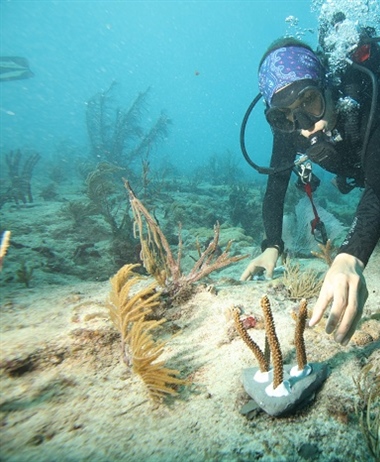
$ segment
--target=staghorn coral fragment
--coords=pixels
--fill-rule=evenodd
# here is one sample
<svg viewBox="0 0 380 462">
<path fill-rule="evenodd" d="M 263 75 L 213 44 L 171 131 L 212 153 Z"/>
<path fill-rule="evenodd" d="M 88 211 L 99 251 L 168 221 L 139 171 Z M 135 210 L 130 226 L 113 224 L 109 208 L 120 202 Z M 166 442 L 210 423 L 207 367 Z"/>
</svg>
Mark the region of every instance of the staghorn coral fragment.
<svg viewBox="0 0 380 462">
<path fill-rule="evenodd" d="M 261 298 L 261 305 L 263 312 L 265 320 L 265 327 L 273 363 L 274 371 L 273 384 L 273 388 L 276 389 L 283 381 L 283 361 L 281 349 L 279 341 L 275 330 L 275 326 L 271 309 L 270 302 L 266 294 Z"/>
<path fill-rule="evenodd" d="M 258 345 L 256 343 L 249 335 L 240 317 L 239 308 L 233 308 L 232 312 L 235 325 L 237 331 L 245 343 L 250 349 L 254 354 L 259 364 L 260 372 L 269 372 L 269 361 Z"/>
<path fill-rule="evenodd" d="M 306 349 L 303 335 L 306 326 L 307 314 L 308 316 L 307 307 L 307 299 L 302 299 L 301 301 L 297 318 L 295 333 L 295 338 L 294 342 L 295 342 L 297 362 L 298 370 L 303 371 L 307 363 Z"/>
<path fill-rule="evenodd" d="M 0 208 L 8 201 L 13 200 L 18 205 L 20 201 L 24 204 L 33 202 L 31 183 L 33 171 L 35 166 L 41 158 L 40 154 L 36 153 L 32 153 L 27 157 L 22 165 L 22 159 L 23 155 L 21 151 L 17 150 L 18 151 L 10 151 L 5 157 L 8 168 L 11 185 L 4 193 L 0 195 Z"/>
<path fill-rule="evenodd" d="M 265 319 L 266 341 L 273 357 L 273 368 L 265 375 L 256 367 L 244 369 L 242 379 L 244 387 L 249 396 L 254 399 L 258 406 L 271 416 L 281 416 L 297 410 L 308 404 L 314 397 L 316 391 L 326 379 L 329 373 L 327 365 L 318 363 L 307 364 L 303 335 L 306 321 L 307 309 L 306 299 L 301 301 L 299 320 L 296 327 L 297 359 L 298 366 L 293 366 L 289 364 L 283 364 L 282 354 L 276 332 L 270 304 L 268 297 L 264 295 L 261 300 L 261 305 Z M 264 352 L 265 361 L 269 364 L 269 360 Z M 300 373 L 298 368 L 305 364 Z"/>
</svg>

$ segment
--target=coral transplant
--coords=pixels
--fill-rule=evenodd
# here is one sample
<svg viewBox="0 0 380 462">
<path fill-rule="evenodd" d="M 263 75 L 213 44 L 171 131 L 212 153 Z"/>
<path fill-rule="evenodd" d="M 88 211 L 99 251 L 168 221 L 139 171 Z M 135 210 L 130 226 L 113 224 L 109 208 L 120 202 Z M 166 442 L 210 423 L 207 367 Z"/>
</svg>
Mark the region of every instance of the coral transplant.
<svg viewBox="0 0 380 462">
<path fill-rule="evenodd" d="M 379 126 L 377 68 L 360 69 L 380 55 L 380 5 L 378 0 L 242 1 L 122 2 L 0 1 L 1 56 L 0 68 L 0 462 L 304 462 L 380 462 L 380 264 L 378 184 L 370 183 L 376 173 Z M 347 145 L 347 168 L 340 177 L 333 163 Z M 322 74 L 322 50 L 329 65 Z M 347 69 L 355 75 L 353 81 L 344 80 Z M 360 147 L 360 163 L 352 164 Z M 335 270 L 341 259 L 349 263 Z"/>
</svg>

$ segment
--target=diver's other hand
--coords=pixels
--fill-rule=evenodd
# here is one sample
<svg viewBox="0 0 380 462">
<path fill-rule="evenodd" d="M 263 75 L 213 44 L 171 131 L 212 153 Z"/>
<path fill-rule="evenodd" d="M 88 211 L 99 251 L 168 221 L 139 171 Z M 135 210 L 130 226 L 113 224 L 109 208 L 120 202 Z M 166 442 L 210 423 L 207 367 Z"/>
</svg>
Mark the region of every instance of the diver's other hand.
<svg viewBox="0 0 380 462">
<path fill-rule="evenodd" d="M 278 251 L 276 248 L 268 247 L 263 253 L 251 261 L 243 273 L 240 279 L 241 281 L 245 281 L 250 279 L 256 275 L 266 271 L 266 278 L 270 279 L 273 277 L 273 273 L 278 257 Z"/>
<path fill-rule="evenodd" d="M 368 292 L 363 274 L 364 265 L 360 260 L 346 253 L 341 253 L 335 258 L 333 263 L 328 271 L 324 280 L 320 294 L 313 311 L 309 324 L 311 326 L 317 325 L 331 301 L 332 305 L 326 327 L 326 332 L 329 334 L 335 331 L 334 337 L 335 341 L 345 346 L 351 338 L 362 315 L 364 306 L 368 296 Z"/>
</svg>

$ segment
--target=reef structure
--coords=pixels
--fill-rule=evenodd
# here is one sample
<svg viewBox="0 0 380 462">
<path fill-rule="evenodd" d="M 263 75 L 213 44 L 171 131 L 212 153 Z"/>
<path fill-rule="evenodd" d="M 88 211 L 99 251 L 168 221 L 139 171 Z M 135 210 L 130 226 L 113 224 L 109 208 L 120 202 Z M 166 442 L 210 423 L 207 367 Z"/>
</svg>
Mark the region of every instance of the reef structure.
<svg viewBox="0 0 380 462">
<path fill-rule="evenodd" d="M 310 403 L 314 398 L 317 391 L 329 375 L 328 365 L 321 363 L 308 363 L 303 335 L 307 317 L 307 302 L 305 298 L 301 301 L 297 318 L 294 341 L 296 350 L 297 365 L 284 364 L 280 345 L 276 332 L 270 302 L 265 294 L 260 301 L 265 321 L 265 329 L 266 335 L 264 352 L 260 348 L 247 332 L 240 318 L 239 311 L 234 309 L 233 315 L 236 328 L 241 337 L 257 358 L 260 367 L 247 368 L 243 370 L 242 379 L 244 389 L 260 408 L 270 415 L 276 417 L 292 413 Z M 270 358 L 272 358 L 272 367 L 270 367 Z"/>
</svg>

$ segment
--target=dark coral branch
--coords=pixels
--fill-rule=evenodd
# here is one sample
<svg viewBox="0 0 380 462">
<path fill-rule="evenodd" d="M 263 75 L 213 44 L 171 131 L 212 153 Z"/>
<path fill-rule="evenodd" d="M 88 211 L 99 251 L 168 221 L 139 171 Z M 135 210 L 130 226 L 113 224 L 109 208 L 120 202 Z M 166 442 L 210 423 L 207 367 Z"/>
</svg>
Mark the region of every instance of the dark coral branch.
<svg viewBox="0 0 380 462">
<path fill-rule="evenodd" d="M 117 108 L 113 105 L 113 99 L 112 95 L 117 82 L 113 82 L 107 90 L 96 94 L 88 100 L 86 115 L 87 128 L 93 155 L 99 160 L 107 160 L 111 162 L 126 166 L 131 159 L 130 155 L 123 155 L 127 143 L 139 138 L 143 137 L 143 131 L 139 124 L 140 122 L 142 111 L 149 89 L 144 92 L 139 93 L 128 110 Z"/>
<path fill-rule="evenodd" d="M 26 159 L 22 167 L 21 168 L 22 152 L 19 150 L 15 151 L 12 151 L 6 155 L 6 161 L 8 168 L 11 185 L 0 200 L 0 205 L 12 199 L 18 204 L 21 200 L 25 205 L 27 202 L 32 203 L 33 199 L 31 187 L 31 181 L 34 168 L 41 157 L 40 154 L 36 153 L 30 154 Z"/>
<path fill-rule="evenodd" d="M 156 145 L 160 141 L 164 140 L 168 135 L 168 128 L 172 121 L 163 113 L 162 113 L 153 126 L 149 131 L 142 139 L 138 146 L 130 154 L 131 160 L 148 151 L 149 151 L 150 147 Z"/>
<path fill-rule="evenodd" d="M 116 112 L 116 116 L 113 133 L 111 153 L 113 158 L 118 161 L 121 161 L 123 151 L 127 142 L 138 137 L 143 137 L 143 131 L 139 124 L 142 112 L 149 89 L 144 92 L 139 93 L 128 111 L 118 109 Z M 130 152 L 128 155 L 129 160 L 132 160 L 133 156 Z"/>
<path fill-rule="evenodd" d="M 265 355 L 260 348 L 256 343 L 249 335 L 240 318 L 239 309 L 234 308 L 232 312 L 235 325 L 236 329 L 240 336 L 253 353 L 255 356 L 259 364 L 260 371 L 264 373 L 269 371 L 269 363 Z"/>
<path fill-rule="evenodd" d="M 298 313 L 295 332 L 295 342 L 298 370 L 301 371 L 304 369 L 307 363 L 306 349 L 304 340 L 304 336 L 303 336 L 306 325 L 307 315 L 307 299 L 302 299 L 300 303 L 299 311 Z"/>
<path fill-rule="evenodd" d="M 283 381 L 283 361 L 281 349 L 279 341 L 275 330 L 275 326 L 271 309 L 270 303 L 268 298 L 265 294 L 261 300 L 261 305 L 263 312 L 265 320 L 265 328 L 268 339 L 269 344 L 272 357 L 274 371 L 273 372 L 273 389 L 277 388 Z"/>
</svg>

